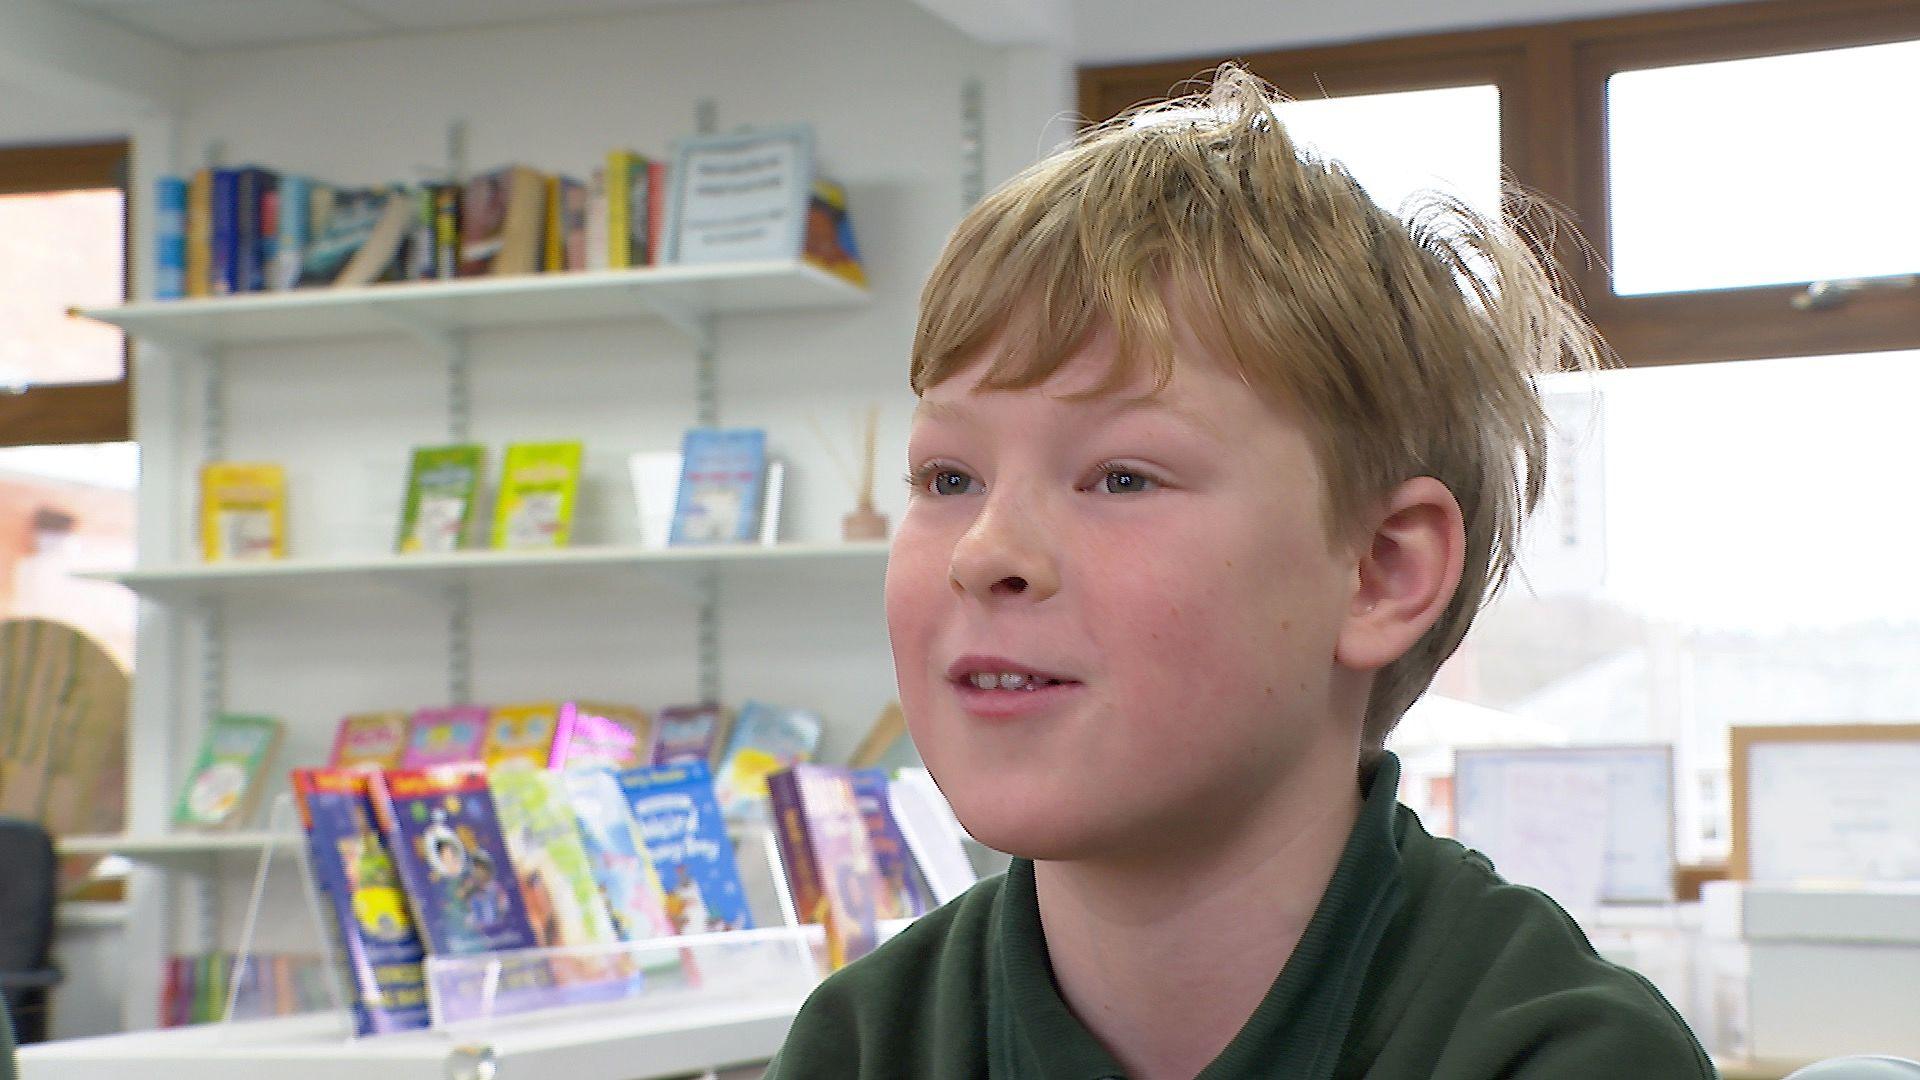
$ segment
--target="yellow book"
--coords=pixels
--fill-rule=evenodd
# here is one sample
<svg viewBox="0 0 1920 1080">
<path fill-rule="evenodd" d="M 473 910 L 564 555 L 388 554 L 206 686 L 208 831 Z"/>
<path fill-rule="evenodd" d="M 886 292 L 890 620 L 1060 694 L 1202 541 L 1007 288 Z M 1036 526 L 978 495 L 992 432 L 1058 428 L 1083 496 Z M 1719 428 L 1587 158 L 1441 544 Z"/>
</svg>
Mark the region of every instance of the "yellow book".
<svg viewBox="0 0 1920 1080">
<path fill-rule="evenodd" d="M 185 292 L 188 297 L 204 297 L 210 295 L 211 168 L 200 168 L 193 173 L 189 181 L 186 232 L 185 259 L 186 273 Z"/>
<path fill-rule="evenodd" d="M 541 769 L 550 767 L 562 707 L 557 701 L 495 706 L 490 713 L 483 754 L 488 768 L 517 763 Z"/>
<path fill-rule="evenodd" d="M 565 270 L 565 240 L 566 228 L 561 193 L 561 177 L 556 174 L 547 174 L 544 179 L 546 218 L 543 234 L 544 245 L 541 269 L 546 272 Z"/>
<path fill-rule="evenodd" d="M 580 441 L 512 444 L 507 448 L 499 488 L 492 539 L 493 548 L 523 550 L 567 547 L 570 541 L 583 451 Z"/>
<path fill-rule="evenodd" d="M 283 468 L 276 464 L 216 462 L 202 468 L 200 531 L 204 559 L 209 562 L 278 559 L 286 556 L 286 482 Z"/>
<path fill-rule="evenodd" d="M 605 174 L 605 185 L 607 216 L 608 268 L 628 268 L 632 266 L 630 246 L 628 242 L 632 209 L 630 205 L 631 182 L 630 178 L 638 156 L 631 151 L 615 150 L 609 152 Z"/>
</svg>

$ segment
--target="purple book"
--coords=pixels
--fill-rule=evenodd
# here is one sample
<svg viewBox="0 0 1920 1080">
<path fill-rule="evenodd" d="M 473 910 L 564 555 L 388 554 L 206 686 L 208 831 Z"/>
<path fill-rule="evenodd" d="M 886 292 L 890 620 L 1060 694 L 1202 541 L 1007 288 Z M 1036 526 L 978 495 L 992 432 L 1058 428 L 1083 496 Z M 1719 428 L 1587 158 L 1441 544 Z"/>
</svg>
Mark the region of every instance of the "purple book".
<svg viewBox="0 0 1920 1080">
<path fill-rule="evenodd" d="M 918 917 L 931 909 L 930 891 L 922 879 L 892 812 L 886 773 L 880 769 L 860 769 L 849 772 L 856 804 L 865 825 L 877 872 L 876 917 L 883 919 L 901 919 Z"/>
<path fill-rule="evenodd" d="M 825 925 L 829 966 L 836 970 L 871 951 L 877 943 L 875 904 L 877 877 L 864 823 L 860 816 L 846 769 L 802 763 L 773 774 L 767 780 L 776 839 L 798 917 L 804 922 L 817 922 Z"/>
</svg>

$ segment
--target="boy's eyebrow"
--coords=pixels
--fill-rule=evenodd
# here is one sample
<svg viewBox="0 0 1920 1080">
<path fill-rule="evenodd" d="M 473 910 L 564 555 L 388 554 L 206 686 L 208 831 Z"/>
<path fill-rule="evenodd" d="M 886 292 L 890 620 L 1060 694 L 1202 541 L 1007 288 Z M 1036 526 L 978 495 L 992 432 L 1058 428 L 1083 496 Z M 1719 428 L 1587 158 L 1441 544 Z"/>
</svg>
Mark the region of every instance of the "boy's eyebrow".
<svg viewBox="0 0 1920 1080">
<path fill-rule="evenodd" d="M 1176 401 L 1169 400 L 1160 395 L 1139 395 L 1125 398 L 1097 399 L 1102 403 L 1109 404 L 1109 412 L 1115 416 L 1144 411 L 1160 412 L 1170 416 L 1201 433 L 1218 440 L 1222 437 L 1216 425 L 1202 413 Z M 933 421 L 966 425 L 974 422 L 973 410 L 963 403 L 933 400 L 923 397 L 915 408 L 915 415 Z"/>
</svg>

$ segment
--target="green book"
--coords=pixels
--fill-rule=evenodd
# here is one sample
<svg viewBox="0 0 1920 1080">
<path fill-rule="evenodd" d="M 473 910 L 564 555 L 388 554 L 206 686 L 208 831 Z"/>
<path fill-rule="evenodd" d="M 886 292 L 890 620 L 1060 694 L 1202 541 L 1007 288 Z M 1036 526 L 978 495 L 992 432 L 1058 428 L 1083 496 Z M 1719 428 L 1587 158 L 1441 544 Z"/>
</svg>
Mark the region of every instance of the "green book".
<svg viewBox="0 0 1920 1080">
<path fill-rule="evenodd" d="M 471 546 L 485 464 L 486 448 L 478 443 L 415 448 L 412 454 L 396 550 L 401 553 L 450 552 Z"/>
<path fill-rule="evenodd" d="M 521 550 L 567 547 L 570 542 L 583 453 L 582 442 L 514 443 L 507 448 L 500 482 L 492 538 L 493 548 Z"/>
<path fill-rule="evenodd" d="M 227 714 L 216 717 L 209 726 L 193 766 L 187 774 L 174 815 L 174 825 L 185 828 L 218 830 L 238 827 L 250 818 L 264 786 L 267 770 L 281 738 L 283 725 L 273 717 Z"/>
</svg>

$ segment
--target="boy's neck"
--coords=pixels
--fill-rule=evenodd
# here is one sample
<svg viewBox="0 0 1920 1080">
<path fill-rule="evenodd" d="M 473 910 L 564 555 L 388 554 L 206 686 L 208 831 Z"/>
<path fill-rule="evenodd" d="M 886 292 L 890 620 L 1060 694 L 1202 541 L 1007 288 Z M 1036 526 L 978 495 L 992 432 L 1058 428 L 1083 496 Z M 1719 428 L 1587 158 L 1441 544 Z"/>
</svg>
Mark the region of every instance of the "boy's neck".
<svg viewBox="0 0 1920 1080">
<path fill-rule="evenodd" d="M 1081 861 L 1035 862 L 1037 898 L 1052 970 L 1067 1006 L 1136 1080 L 1189 1080 L 1220 1054 L 1259 1005 L 1291 956 L 1328 886 L 1363 804 L 1355 764 L 1300 767 L 1230 836 L 1124 867 Z"/>
</svg>

